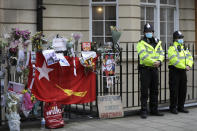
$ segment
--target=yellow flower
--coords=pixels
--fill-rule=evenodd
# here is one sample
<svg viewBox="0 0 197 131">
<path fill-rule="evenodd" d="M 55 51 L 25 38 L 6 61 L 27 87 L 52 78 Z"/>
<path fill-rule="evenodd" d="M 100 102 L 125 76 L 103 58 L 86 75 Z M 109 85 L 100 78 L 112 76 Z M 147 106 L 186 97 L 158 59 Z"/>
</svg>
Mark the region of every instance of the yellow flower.
<svg viewBox="0 0 197 131">
<path fill-rule="evenodd" d="M 38 44 L 38 49 L 42 49 L 40 44 L 39 46 Z"/>
<path fill-rule="evenodd" d="M 29 90 L 25 89 L 21 92 L 24 94 L 28 92 L 28 91 Z"/>
</svg>

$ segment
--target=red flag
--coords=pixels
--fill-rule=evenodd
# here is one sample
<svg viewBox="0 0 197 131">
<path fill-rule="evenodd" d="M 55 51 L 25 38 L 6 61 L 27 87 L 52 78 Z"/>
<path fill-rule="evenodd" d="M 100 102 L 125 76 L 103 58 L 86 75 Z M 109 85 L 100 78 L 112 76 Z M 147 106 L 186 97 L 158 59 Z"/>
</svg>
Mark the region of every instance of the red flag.
<svg viewBox="0 0 197 131">
<path fill-rule="evenodd" d="M 28 78 L 28 82 L 27 87 L 31 89 L 34 79 L 34 78 L 33 74 L 34 76 L 33 71 L 33 66 L 31 60 L 31 52 L 29 52 L 29 54 L 28 58 L 29 56 L 28 60 L 29 58 L 28 65 L 29 71 Z"/>
<path fill-rule="evenodd" d="M 47 64 L 45 60 L 43 55 L 41 53 L 37 53 L 36 60 L 36 65 L 35 78 L 34 83 L 32 88 L 32 92 L 36 97 L 38 99 L 42 101 L 48 102 L 52 102 L 56 101 L 61 103 L 64 104 L 74 104 L 91 102 L 95 100 L 96 96 L 96 77 L 95 73 L 91 72 L 90 71 L 87 76 L 84 72 L 84 68 L 80 63 L 79 58 L 75 58 L 76 64 L 77 76 L 74 76 L 73 69 L 74 67 L 73 62 L 73 58 L 67 57 L 66 55 L 66 58 L 70 64 L 70 66 L 60 66 L 59 63 L 53 64 L 49 66 Z"/>
</svg>

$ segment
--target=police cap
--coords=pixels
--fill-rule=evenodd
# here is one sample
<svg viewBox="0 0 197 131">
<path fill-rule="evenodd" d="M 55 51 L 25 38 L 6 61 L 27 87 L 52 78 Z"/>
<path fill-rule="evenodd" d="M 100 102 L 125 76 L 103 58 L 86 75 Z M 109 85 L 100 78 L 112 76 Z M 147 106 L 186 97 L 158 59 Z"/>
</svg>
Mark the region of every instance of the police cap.
<svg viewBox="0 0 197 131">
<path fill-rule="evenodd" d="M 154 32 L 154 30 L 152 26 L 148 23 L 144 25 L 144 32 Z"/>
<path fill-rule="evenodd" d="M 174 39 L 179 39 L 184 37 L 182 33 L 179 31 L 175 31 L 173 34 L 173 39 L 176 40 Z"/>
</svg>

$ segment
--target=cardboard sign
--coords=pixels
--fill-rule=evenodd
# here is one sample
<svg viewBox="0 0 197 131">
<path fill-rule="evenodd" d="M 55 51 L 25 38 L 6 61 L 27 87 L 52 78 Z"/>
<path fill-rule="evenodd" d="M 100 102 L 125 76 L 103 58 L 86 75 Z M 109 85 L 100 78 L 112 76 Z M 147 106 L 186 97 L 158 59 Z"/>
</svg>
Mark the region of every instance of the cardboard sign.
<svg viewBox="0 0 197 131">
<path fill-rule="evenodd" d="M 82 47 L 83 51 L 90 51 L 91 49 L 91 42 L 82 42 Z"/>
<path fill-rule="evenodd" d="M 108 95 L 104 96 L 98 96 L 98 103 L 99 117 L 102 118 L 109 118 L 122 117 L 124 116 L 122 103 L 121 102 L 121 97 L 117 95 Z"/>
</svg>

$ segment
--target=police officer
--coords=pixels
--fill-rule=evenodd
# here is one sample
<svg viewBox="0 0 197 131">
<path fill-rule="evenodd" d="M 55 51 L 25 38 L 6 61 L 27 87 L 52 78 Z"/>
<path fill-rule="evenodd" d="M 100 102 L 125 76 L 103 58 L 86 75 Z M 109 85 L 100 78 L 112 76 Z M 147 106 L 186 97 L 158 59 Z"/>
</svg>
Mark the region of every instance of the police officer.
<svg viewBox="0 0 197 131">
<path fill-rule="evenodd" d="M 164 52 L 162 48 L 161 41 L 153 37 L 154 33 L 153 27 L 148 23 L 144 25 L 144 37 L 138 42 L 137 47 L 137 51 L 140 58 L 140 64 L 139 68 L 140 72 L 141 88 L 141 118 L 147 118 L 148 110 L 147 110 L 148 90 L 149 88 L 149 94 L 150 100 L 149 107 L 150 111 L 150 115 L 160 116 L 164 116 L 158 110 L 158 67 L 162 66 L 161 65 L 161 63 L 164 59 Z"/>
<path fill-rule="evenodd" d="M 173 34 L 173 45 L 170 46 L 168 50 L 169 64 L 169 79 L 170 97 L 170 112 L 174 114 L 178 114 L 178 112 L 188 113 L 189 111 L 184 108 L 185 98 L 186 98 L 187 86 L 187 78 L 186 71 L 189 71 L 193 64 L 193 59 L 191 54 L 188 49 L 185 48 L 183 44 L 184 43 L 183 38 L 184 37 L 180 31 L 175 31 Z"/>
</svg>

